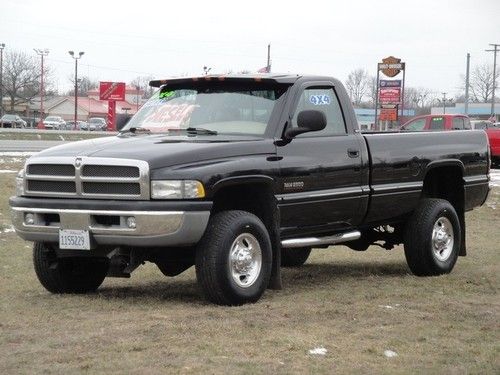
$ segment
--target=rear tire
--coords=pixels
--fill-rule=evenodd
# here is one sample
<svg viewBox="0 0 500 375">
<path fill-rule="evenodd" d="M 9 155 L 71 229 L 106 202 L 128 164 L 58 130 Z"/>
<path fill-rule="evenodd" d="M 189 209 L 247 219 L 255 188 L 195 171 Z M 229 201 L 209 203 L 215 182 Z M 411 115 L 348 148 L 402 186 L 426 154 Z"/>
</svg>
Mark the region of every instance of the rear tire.
<svg viewBox="0 0 500 375">
<path fill-rule="evenodd" d="M 110 261 L 106 258 L 88 258 L 84 257 L 58 258 L 53 248 L 43 243 L 35 243 L 33 249 L 33 261 L 36 274 L 41 284 L 51 293 L 81 293 L 94 292 L 102 283 L 108 271 Z"/>
<path fill-rule="evenodd" d="M 310 254 L 312 249 L 308 247 L 302 248 L 282 248 L 281 253 L 281 265 L 284 267 L 299 267 L 303 265 L 307 260 Z"/>
<path fill-rule="evenodd" d="M 404 241 L 404 246 L 405 256 L 409 267 L 413 274 L 420 276 L 432 276 L 444 274 L 451 272 L 457 260 L 461 243 L 461 228 L 457 214 L 454 208 L 448 201 L 441 199 L 422 199 L 419 205 L 406 225 Z"/>
<path fill-rule="evenodd" d="M 231 210 L 220 212 L 211 217 L 204 235 L 197 245 L 196 258 L 195 263 L 197 280 L 206 298 L 217 305 L 239 305 L 256 302 L 262 295 L 267 287 L 270 279 L 272 260 L 272 251 L 270 238 L 265 226 L 257 216 L 245 211 Z"/>
</svg>

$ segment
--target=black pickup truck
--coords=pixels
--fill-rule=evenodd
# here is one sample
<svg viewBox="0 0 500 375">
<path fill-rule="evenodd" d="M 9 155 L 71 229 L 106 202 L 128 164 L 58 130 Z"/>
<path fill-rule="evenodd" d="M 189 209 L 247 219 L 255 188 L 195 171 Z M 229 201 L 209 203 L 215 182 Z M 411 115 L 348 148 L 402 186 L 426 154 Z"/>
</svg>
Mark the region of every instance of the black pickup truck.
<svg viewBox="0 0 500 375">
<path fill-rule="evenodd" d="M 34 243 L 34 267 L 41 284 L 52 293 L 82 293 L 96 290 L 107 276 L 128 277 L 133 270 L 146 261 L 154 262 L 165 275 L 174 276 L 195 265 L 197 279 L 205 296 L 216 304 L 234 305 L 257 301 L 267 288 L 281 289 L 280 266 L 301 266 L 307 259 L 312 249 L 342 243 L 360 252 L 376 243 L 388 249 L 402 243 L 410 270 L 418 277 L 450 273 L 459 255 L 466 255 L 465 212 L 483 204 L 488 196 L 490 159 L 486 134 L 481 131 L 390 133 L 361 134 L 350 102 L 342 83 L 330 77 L 287 75 L 246 75 L 241 76 L 209 76 L 151 81 L 159 90 L 141 109 L 118 136 L 77 142 L 48 149 L 30 158 L 17 178 L 17 196 L 10 199 L 14 227 L 20 237 Z"/>
</svg>

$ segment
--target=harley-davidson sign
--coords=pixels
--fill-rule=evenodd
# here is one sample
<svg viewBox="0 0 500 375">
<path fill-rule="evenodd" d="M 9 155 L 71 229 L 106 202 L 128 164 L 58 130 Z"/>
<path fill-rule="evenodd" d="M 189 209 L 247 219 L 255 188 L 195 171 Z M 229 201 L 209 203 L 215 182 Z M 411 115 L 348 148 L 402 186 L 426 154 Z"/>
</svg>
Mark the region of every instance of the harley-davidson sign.
<svg viewBox="0 0 500 375">
<path fill-rule="evenodd" d="M 401 71 L 405 69 L 405 63 L 402 63 L 401 60 L 393 56 L 389 56 L 389 57 L 382 59 L 382 63 L 378 63 L 378 70 L 382 71 L 382 73 L 388 77 L 394 77 L 400 73 Z"/>
</svg>

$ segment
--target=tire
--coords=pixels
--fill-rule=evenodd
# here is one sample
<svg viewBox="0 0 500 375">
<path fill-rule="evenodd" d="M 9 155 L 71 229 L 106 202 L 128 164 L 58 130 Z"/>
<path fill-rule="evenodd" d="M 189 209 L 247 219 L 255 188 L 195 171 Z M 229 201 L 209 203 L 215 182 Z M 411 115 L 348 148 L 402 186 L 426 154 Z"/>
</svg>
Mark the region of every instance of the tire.
<svg viewBox="0 0 500 375">
<path fill-rule="evenodd" d="M 102 283 L 108 271 L 110 261 L 106 258 L 88 258 L 84 257 L 62 258 L 58 259 L 54 250 L 44 243 L 35 243 L 33 249 L 33 261 L 36 274 L 41 284 L 51 293 L 81 293 L 94 292 Z"/>
<path fill-rule="evenodd" d="M 432 276 L 450 273 L 456 263 L 461 245 L 461 226 L 456 212 L 454 208 L 448 201 L 441 199 L 422 199 L 419 205 L 407 223 L 405 229 L 404 246 L 405 256 L 409 267 L 413 274 L 420 276 Z"/>
<path fill-rule="evenodd" d="M 302 248 L 283 248 L 281 251 L 281 265 L 284 267 L 299 267 L 303 265 L 307 260 L 310 254 L 312 249 L 308 247 Z"/>
<path fill-rule="evenodd" d="M 261 297 L 268 285 L 271 273 L 272 257 L 272 251 L 270 237 L 263 223 L 257 216 L 245 211 L 233 210 L 218 212 L 210 219 L 206 231 L 197 246 L 195 264 L 197 280 L 206 298 L 215 304 L 230 306 L 256 302 Z M 253 253 L 250 249 L 254 249 Z"/>
</svg>

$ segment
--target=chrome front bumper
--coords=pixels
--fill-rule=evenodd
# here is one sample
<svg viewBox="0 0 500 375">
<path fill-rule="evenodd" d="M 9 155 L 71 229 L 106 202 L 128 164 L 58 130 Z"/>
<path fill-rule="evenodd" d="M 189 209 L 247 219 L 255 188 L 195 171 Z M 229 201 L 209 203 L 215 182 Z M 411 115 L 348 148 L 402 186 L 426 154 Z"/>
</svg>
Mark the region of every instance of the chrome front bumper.
<svg viewBox="0 0 500 375">
<path fill-rule="evenodd" d="M 151 247 L 160 246 L 184 246 L 196 244 L 204 233 L 210 216 L 210 211 L 116 211 L 104 210 L 60 209 L 17 207 L 11 207 L 12 221 L 15 229 L 19 236 L 28 241 L 57 243 L 59 239 L 59 229 L 66 229 L 89 230 L 92 246 L 105 245 Z M 135 218 L 135 228 L 130 228 L 127 223 L 127 219 L 131 217 Z M 32 214 L 33 224 L 27 224 L 26 219 L 27 214 Z"/>
</svg>

